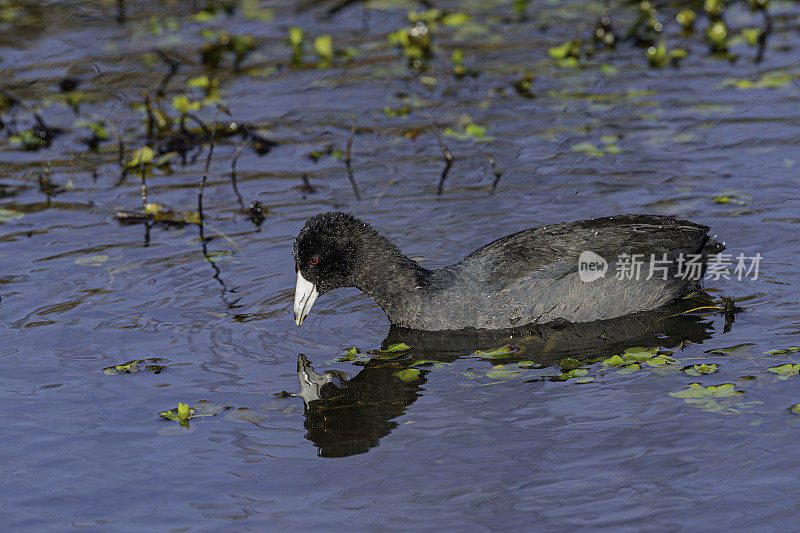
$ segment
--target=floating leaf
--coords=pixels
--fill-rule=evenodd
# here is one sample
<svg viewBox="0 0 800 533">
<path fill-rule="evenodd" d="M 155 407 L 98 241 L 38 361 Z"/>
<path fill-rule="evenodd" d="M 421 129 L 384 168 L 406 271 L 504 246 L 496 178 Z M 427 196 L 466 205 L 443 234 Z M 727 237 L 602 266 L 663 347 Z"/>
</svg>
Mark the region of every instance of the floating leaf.
<svg viewBox="0 0 800 533">
<path fill-rule="evenodd" d="M 418 379 L 420 374 L 420 370 L 413 368 L 408 368 L 393 374 L 403 381 L 408 382 L 413 381 Z"/>
<path fill-rule="evenodd" d="M 462 12 L 456 12 L 444 15 L 441 20 L 442 24 L 449 26 L 461 26 L 469 22 L 470 18 L 469 14 Z"/>
<path fill-rule="evenodd" d="M 499 348 L 492 349 L 483 351 L 481 350 L 477 350 L 470 355 L 481 357 L 481 358 L 492 359 L 505 358 L 519 350 L 510 345 L 506 345 Z"/>
<path fill-rule="evenodd" d="M 741 33 L 745 39 L 749 46 L 753 47 L 757 45 L 760 37 L 761 37 L 762 31 L 760 28 L 744 28 Z"/>
<path fill-rule="evenodd" d="M 786 363 L 786 364 L 770 367 L 766 370 L 768 371 L 777 374 L 780 379 L 785 380 L 794 375 L 800 374 L 800 364 Z"/>
<path fill-rule="evenodd" d="M 603 360 L 601 364 L 605 367 L 617 367 L 622 366 L 625 362 L 623 358 L 619 355 L 615 355 Z"/>
<path fill-rule="evenodd" d="M 629 364 L 624 366 L 619 369 L 618 373 L 620 374 L 624 374 L 633 373 L 639 371 L 641 368 L 639 364 Z"/>
<path fill-rule="evenodd" d="M 6 223 L 23 218 L 26 215 L 23 213 L 12 209 L 4 208 L 0 208 L 0 223 Z"/>
<path fill-rule="evenodd" d="M 166 360 L 162 358 L 150 358 L 146 359 L 128 361 L 128 362 L 103 368 L 104 373 L 108 375 L 125 374 L 129 374 L 136 373 L 142 370 L 156 374 L 161 373 L 167 366 L 160 364 Z"/>
<path fill-rule="evenodd" d="M 521 368 L 526 369 L 537 368 L 541 368 L 542 366 L 541 364 L 533 361 L 529 361 L 525 360 L 527 361 L 520 361 L 516 364 Z"/>
<path fill-rule="evenodd" d="M 684 372 L 688 374 L 693 376 L 697 376 L 714 373 L 718 370 L 718 364 L 710 364 L 702 363 L 688 366 L 683 369 Z"/>
<path fill-rule="evenodd" d="M 184 95 L 173 97 L 172 104 L 175 109 L 182 114 L 185 114 L 191 112 L 198 111 L 201 106 L 201 102 L 192 102 L 188 97 Z"/>
<path fill-rule="evenodd" d="M 775 349 L 765 352 L 766 355 L 784 355 L 800 351 L 800 347 L 796 346 L 790 346 L 789 348 L 783 349 Z"/>
<path fill-rule="evenodd" d="M 688 389 L 670 394 L 672 396 L 677 398 L 688 399 L 715 398 L 731 397 L 743 393 L 742 391 L 736 391 L 734 383 L 727 383 L 715 386 L 709 386 L 705 387 L 699 383 L 691 383 Z"/>
<path fill-rule="evenodd" d="M 645 364 L 655 367 L 676 364 L 678 361 L 673 358 L 663 355 L 659 355 L 645 361 Z"/>
<path fill-rule="evenodd" d="M 332 61 L 334 52 L 333 50 L 332 35 L 323 35 L 316 38 L 314 42 L 314 47 L 319 57 L 318 68 L 330 68 Z"/>
<path fill-rule="evenodd" d="M 560 360 L 558 364 L 562 372 L 568 372 L 574 369 L 577 369 L 583 366 L 581 362 L 573 358 L 568 357 Z"/>
<path fill-rule="evenodd" d="M 519 371 L 508 370 L 509 365 L 496 365 L 489 371 L 486 374 L 487 377 L 493 379 L 510 379 L 515 377 L 521 372 Z"/>
<path fill-rule="evenodd" d="M 735 196 L 731 195 L 722 195 L 724 196 L 719 196 L 712 198 L 712 202 L 722 204 L 746 205 L 746 201 L 743 200 Z"/>
<path fill-rule="evenodd" d="M 191 78 L 187 80 L 186 85 L 189 87 L 201 88 L 205 89 L 210 86 L 210 78 L 206 75 L 202 75 L 197 77 Z"/>
<path fill-rule="evenodd" d="M 563 381 L 575 378 L 582 378 L 588 374 L 588 369 L 582 368 L 576 368 L 566 372 L 564 372 L 558 376 L 556 376 L 556 379 Z"/>
<path fill-rule="evenodd" d="M 724 355 L 729 355 L 737 353 L 744 353 L 749 351 L 751 347 L 757 345 L 754 343 L 744 343 L 728 347 L 718 348 L 708 350 L 704 353 Z"/>
<path fill-rule="evenodd" d="M 791 412 L 795 414 L 800 414 L 800 404 L 796 404 L 791 406 L 787 409 Z"/>
<path fill-rule="evenodd" d="M 143 165 L 147 165 L 151 164 L 154 158 L 155 154 L 154 150 L 150 146 L 145 146 L 138 149 L 133 153 L 132 157 L 125 166 L 128 168 L 137 168 Z"/>
<path fill-rule="evenodd" d="M 86 256 L 77 258 L 74 262 L 80 266 L 84 266 L 99 267 L 104 265 L 109 259 L 109 255 L 94 255 L 90 256 Z"/>
</svg>

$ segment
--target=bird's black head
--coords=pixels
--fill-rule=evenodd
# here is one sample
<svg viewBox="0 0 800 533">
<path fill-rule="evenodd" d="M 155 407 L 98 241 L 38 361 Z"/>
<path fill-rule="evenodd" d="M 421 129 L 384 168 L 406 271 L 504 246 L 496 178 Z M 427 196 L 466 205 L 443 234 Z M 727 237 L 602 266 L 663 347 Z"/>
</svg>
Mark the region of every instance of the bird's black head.
<svg viewBox="0 0 800 533">
<path fill-rule="evenodd" d="M 318 295 L 338 287 L 352 286 L 351 274 L 361 234 L 368 228 L 372 231 L 367 224 L 346 213 L 336 212 L 328 212 L 310 218 L 294 242 L 294 255 L 296 271 L 306 280 L 315 285 Z"/>
<path fill-rule="evenodd" d="M 359 257 L 364 255 L 365 244 L 375 232 L 369 225 L 348 214 L 339 212 L 328 212 L 310 218 L 295 240 L 293 253 L 297 275 L 294 310 L 297 325 L 301 325 L 317 297 L 323 293 L 341 287 L 355 286 L 357 282 L 356 263 Z"/>
</svg>

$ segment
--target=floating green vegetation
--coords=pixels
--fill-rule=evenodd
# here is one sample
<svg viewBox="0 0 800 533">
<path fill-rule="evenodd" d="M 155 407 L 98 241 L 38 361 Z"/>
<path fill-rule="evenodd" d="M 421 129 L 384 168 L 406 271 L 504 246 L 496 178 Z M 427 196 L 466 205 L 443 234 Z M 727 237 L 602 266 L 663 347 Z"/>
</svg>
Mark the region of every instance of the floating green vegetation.
<svg viewBox="0 0 800 533">
<path fill-rule="evenodd" d="M 728 31 L 725 24 L 722 20 L 718 20 L 711 23 L 707 30 L 706 34 L 707 40 L 712 50 L 717 53 L 725 53 L 728 49 Z"/>
<path fill-rule="evenodd" d="M 705 353 L 723 355 L 742 354 L 751 351 L 752 347 L 757 345 L 754 343 L 742 343 L 734 346 L 711 349 L 706 351 Z"/>
<path fill-rule="evenodd" d="M 202 106 L 201 102 L 191 100 L 185 95 L 180 95 L 173 98 L 172 103 L 173 107 L 181 114 L 183 115 L 200 110 Z"/>
<path fill-rule="evenodd" d="M 232 35 L 225 31 L 216 32 L 210 29 L 206 29 L 201 32 L 202 36 L 211 41 L 204 44 L 201 49 L 201 59 L 203 64 L 212 68 L 218 67 L 226 56 L 232 56 L 233 67 L 237 68 L 241 63 L 255 48 L 255 43 L 253 37 L 249 35 Z"/>
<path fill-rule="evenodd" d="M 717 372 L 719 366 L 716 364 L 710 364 L 702 363 L 688 366 L 683 368 L 683 372 L 696 377 Z"/>
<path fill-rule="evenodd" d="M 590 382 L 594 380 L 594 377 L 587 376 L 589 370 L 585 368 L 575 368 L 565 372 L 563 372 L 559 375 L 555 376 L 555 379 L 562 381 L 566 381 L 574 379 L 576 383 L 581 384 Z"/>
<path fill-rule="evenodd" d="M 560 360 L 558 365 L 562 372 L 568 372 L 575 369 L 581 368 L 584 364 L 576 359 L 569 357 Z"/>
<path fill-rule="evenodd" d="M 582 56 L 582 46 L 580 40 L 571 40 L 548 49 L 548 54 L 552 59 L 556 60 L 556 64 L 560 67 L 565 68 L 573 68 L 577 67 Z"/>
<path fill-rule="evenodd" d="M 137 373 L 141 371 L 150 372 L 155 374 L 159 374 L 166 369 L 166 365 L 161 364 L 167 360 L 160 358 L 148 358 L 146 359 L 140 359 L 129 361 L 128 362 L 103 368 L 104 373 L 108 375 L 125 374 L 130 374 Z"/>
<path fill-rule="evenodd" d="M 521 78 L 514 83 L 514 87 L 516 91 L 519 95 L 530 99 L 535 98 L 535 94 L 532 90 L 532 87 L 534 76 L 530 74 L 522 78 Z"/>
<path fill-rule="evenodd" d="M 250 410 L 246 408 L 237 408 L 230 406 L 223 406 L 211 404 L 206 400 L 199 400 L 195 405 L 190 407 L 188 404 L 179 403 L 177 408 L 167 410 L 158 413 L 161 417 L 167 420 L 178 421 L 182 427 L 189 427 L 189 419 L 205 417 L 213 417 L 225 412 L 242 413 L 246 413 Z M 240 419 L 247 419 L 247 418 L 239 416 Z"/>
<path fill-rule="evenodd" d="M 570 150 L 583 153 L 592 157 L 602 157 L 603 155 L 610 154 L 615 155 L 623 152 L 617 143 L 620 137 L 617 135 L 602 135 L 601 138 L 602 148 L 590 142 L 580 142 L 572 146 Z"/>
<path fill-rule="evenodd" d="M 753 47 L 758 46 L 759 40 L 762 36 L 763 32 L 760 28 L 744 28 L 741 33 L 743 37 L 749 46 Z"/>
<path fill-rule="evenodd" d="M 108 255 L 100 254 L 93 255 L 85 256 L 75 259 L 74 263 L 81 266 L 94 267 L 102 267 L 108 262 L 110 258 Z"/>
<path fill-rule="evenodd" d="M 514 369 L 515 367 L 511 365 L 494 365 L 492 369 L 486 372 L 486 377 L 493 379 L 498 379 L 502 380 L 511 379 L 518 376 L 523 371 L 516 369 Z"/>
<path fill-rule="evenodd" d="M 151 165 L 155 156 L 155 150 L 149 146 L 145 146 L 136 150 L 135 150 L 131 157 L 125 165 L 126 168 L 133 169 L 143 166 Z"/>
<path fill-rule="evenodd" d="M 334 53 L 332 35 L 323 35 L 317 37 L 314 42 L 314 48 L 318 56 L 318 60 L 317 67 L 320 69 L 326 69 L 331 67 L 332 65 Z"/>
<path fill-rule="evenodd" d="M 669 395 L 677 398 L 690 399 L 718 398 L 735 396 L 743 393 L 743 391 L 736 391 L 734 383 L 727 383 L 715 386 L 704 386 L 699 383 L 691 383 L 687 389 L 673 393 Z"/>
<path fill-rule="evenodd" d="M 387 106 L 383 107 L 384 115 L 388 118 L 394 118 L 398 117 L 403 118 L 409 117 L 408 116 L 411 111 L 411 107 L 407 105 L 395 108 L 391 108 Z"/>
<path fill-rule="evenodd" d="M 382 349 L 369 350 L 368 354 L 385 355 L 396 355 L 402 352 L 408 351 L 411 347 L 406 344 L 401 342 L 401 343 L 392 344 L 387 347 L 388 348 Z"/>
<path fill-rule="evenodd" d="M 775 89 L 787 86 L 799 77 L 800 73 L 791 72 L 784 70 L 776 70 L 774 71 L 766 72 L 754 80 L 742 78 L 729 78 L 723 81 L 719 86 L 723 88 L 728 87 L 734 87 L 738 89 Z"/>
<path fill-rule="evenodd" d="M 687 8 L 688 9 L 683 9 L 676 14 L 675 20 L 687 31 L 692 29 L 697 17 L 696 13 L 692 10 Z"/>
<path fill-rule="evenodd" d="M 314 150 L 310 152 L 308 156 L 312 161 L 316 162 L 323 158 L 323 157 L 328 156 L 332 160 L 341 160 L 345 155 L 343 151 L 335 149 L 330 144 L 323 149 L 318 150 Z"/>
<path fill-rule="evenodd" d="M 506 345 L 501 347 L 493 349 L 485 350 L 478 350 L 474 351 L 471 355 L 486 359 L 497 359 L 508 358 L 513 354 L 519 350 L 511 345 Z"/>
<path fill-rule="evenodd" d="M 430 26 L 425 21 L 420 19 L 411 26 L 389 34 L 388 41 L 391 45 L 401 47 L 406 58 L 410 68 L 417 70 L 422 70 L 427 68 L 427 63 L 433 56 L 433 51 Z"/>
<path fill-rule="evenodd" d="M 675 48 L 668 51 L 665 38 L 662 37 L 657 46 L 650 46 L 647 50 L 647 59 L 651 66 L 655 68 L 663 68 L 665 65 L 670 64 L 677 65 L 679 61 L 687 57 L 688 53 L 686 50 L 679 48 Z"/>
<path fill-rule="evenodd" d="M 466 140 L 478 142 L 488 142 L 494 139 L 493 137 L 487 136 L 485 127 L 475 124 L 468 115 L 464 115 L 459 118 L 458 125 L 458 130 L 448 126 L 444 131 L 444 135 L 447 137 L 454 138 L 460 140 Z"/>
<path fill-rule="evenodd" d="M 0 223 L 8 223 L 22 218 L 26 215 L 22 212 L 7 208 L 0 208 Z"/>
<path fill-rule="evenodd" d="M 670 396 L 683 399 L 686 404 L 700 408 L 705 411 L 712 412 L 740 412 L 763 402 L 739 402 L 738 398 L 744 392 L 735 389 L 735 385 L 731 383 L 727 383 L 715 386 L 704 386 L 699 383 L 691 383 L 687 389 L 674 393 L 670 393 Z"/>
<path fill-rule="evenodd" d="M 623 374 L 633 373 L 641 370 L 642 363 L 654 368 L 667 368 L 672 369 L 680 362 L 670 356 L 673 352 L 665 351 L 660 351 L 658 347 L 647 348 L 641 347 L 634 347 L 626 350 L 624 353 L 612 356 L 601 360 L 601 364 L 603 368 L 619 368 L 618 373 Z"/>
<path fill-rule="evenodd" d="M 51 143 L 51 137 L 45 129 L 38 128 L 27 130 L 23 130 L 16 134 L 9 137 L 9 144 L 19 146 L 24 150 L 33 151 L 49 146 Z"/>
<path fill-rule="evenodd" d="M 788 408 L 789 411 L 794 414 L 800 414 L 800 404 L 794 404 Z"/>
<path fill-rule="evenodd" d="M 799 352 L 800 351 L 800 347 L 796 346 L 791 346 L 784 349 L 773 349 L 765 352 L 766 355 L 784 355 L 792 353 Z"/>
<path fill-rule="evenodd" d="M 156 203 L 148 203 L 142 210 L 136 211 L 118 211 L 115 216 L 120 222 L 127 223 L 135 223 L 152 222 L 173 225 L 181 225 L 190 224 L 199 225 L 201 221 L 199 213 L 192 211 L 184 211 L 179 213 Z"/>
<path fill-rule="evenodd" d="M 397 372 L 393 374 L 404 382 L 408 382 L 417 380 L 420 375 L 420 370 L 415 368 L 408 368 Z"/>
<path fill-rule="evenodd" d="M 304 49 L 304 32 L 302 28 L 296 27 L 289 27 L 289 43 L 292 49 L 291 62 L 291 66 L 295 67 L 301 65 L 303 61 Z"/>
<path fill-rule="evenodd" d="M 779 379 L 786 380 L 790 377 L 796 375 L 800 372 L 800 364 L 787 363 L 781 365 L 773 366 L 768 368 L 767 371 L 778 375 Z"/>
<path fill-rule="evenodd" d="M 723 204 L 742 205 L 746 205 L 746 201 L 736 196 L 732 195 L 723 195 L 721 196 L 713 197 L 711 201 L 714 203 Z"/>
<path fill-rule="evenodd" d="M 178 421 L 181 426 L 188 428 L 189 426 L 188 420 L 195 414 L 195 408 L 190 408 L 188 404 L 179 403 L 177 408 L 159 412 L 159 415 L 165 419 L 174 421 Z"/>
</svg>

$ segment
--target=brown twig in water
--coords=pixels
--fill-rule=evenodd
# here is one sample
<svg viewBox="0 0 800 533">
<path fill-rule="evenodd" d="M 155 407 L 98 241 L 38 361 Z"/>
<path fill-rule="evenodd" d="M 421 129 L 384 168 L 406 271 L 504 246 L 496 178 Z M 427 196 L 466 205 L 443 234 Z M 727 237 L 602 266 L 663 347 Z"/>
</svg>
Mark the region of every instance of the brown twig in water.
<svg viewBox="0 0 800 533">
<path fill-rule="evenodd" d="M 213 155 L 215 143 L 217 117 L 220 110 L 217 110 L 212 127 L 208 153 L 203 172 L 202 171 L 201 182 L 198 194 L 198 213 L 200 221 L 199 226 L 200 236 L 201 242 L 205 242 L 204 231 L 204 224 L 203 201 L 204 191 L 208 176 L 210 166 Z"/>
<path fill-rule="evenodd" d="M 163 98 L 165 94 L 168 85 L 171 80 L 176 74 L 180 66 L 179 61 L 171 58 L 164 52 L 160 50 L 156 50 L 159 56 L 169 67 L 168 73 L 164 75 L 157 89 L 156 94 L 159 98 Z"/>
<path fill-rule="evenodd" d="M 758 51 L 755 59 L 755 63 L 759 63 L 762 61 L 765 50 L 767 40 L 773 29 L 772 18 L 766 6 L 760 8 L 764 18 L 764 28 L 758 38 Z"/>
<path fill-rule="evenodd" d="M 146 135 L 148 139 L 152 139 L 154 134 L 155 128 L 155 119 L 152 106 L 152 103 L 150 99 L 149 95 L 146 91 L 143 92 L 145 108 L 147 116 L 147 126 Z"/>
<path fill-rule="evenodd" d="M 352 146 L 356 130 L 357 120 L 354 115 L 350 136 L 348 141 L 345 159 L 345 163 L 349 180 L 353 188 L 354 193 L 357 200 L 360 201 L 361 197 L 357 185 L 355 181 L 351 163 Z"/>
<path fill-rule="evenodd" d="M 242 140 L 238 145 L 232 159 L 230 172 L 233 191 L 236 195 L 240 209 L 242 212 L 246 211 L 244 204 L 243 198 L 238 189 L 237 181 L 236 166 L 239 158 L 248 141 L 248 137 L 244 136 Z"/>
<path fill-rule="evenodd" d="M 443 193 L 443 187 L 448 173 L 453 163 L 454 158 L 445 144 L 443 143 L 436 125 L 433 126 L 433 131 L 441 150 L 446 160 L 446 164 L 442 172 L 439 183 L 437 194 L 440 195 Z"/>
<path fill-rule="evenodd" d="M 124 0 L 117 0 L 116 5 L 117 9 L 116 20 L 118 24 L 123 24 L 126 19 L 126 12 L 125 7 Z"/>
<path fill-rule="evenodd" d="M 494 161 L 492 153 L 487 153 L 488 161 L 495 175 L 495 179 L 492 185 L 491 189 L 490 194 L 494 194 L 497 186 L 501 178 L 503 173 L 497 166 Z"/>
<path fill-rule="evenodd" d="M 186 113 L 181 116 L 180 125 L 182 131 L 186 134 L 185 123 L 185 118 L 190 118 L 200 126 L 204 134 L 207 136 L 209 135 L 209 130 L 207 126 L 200 118 L 193 114 L 189 113 Z M 216 118 L 215 120 L 215 127 L 216 125 Z"/>
</svg>

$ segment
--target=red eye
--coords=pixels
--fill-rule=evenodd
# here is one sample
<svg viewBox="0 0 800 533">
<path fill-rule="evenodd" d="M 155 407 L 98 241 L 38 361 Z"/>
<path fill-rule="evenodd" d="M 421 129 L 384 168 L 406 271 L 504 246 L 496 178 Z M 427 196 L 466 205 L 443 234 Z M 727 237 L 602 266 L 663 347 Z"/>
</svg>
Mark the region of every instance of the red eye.
<svg viewBox="0 0 800 533">
<path fill-rule="evenodd" d="M 318 264 L 319 261 L 318 257 L 314 256 L 309 261 L 310 264 L 314 265 Z"/>
</svg>

